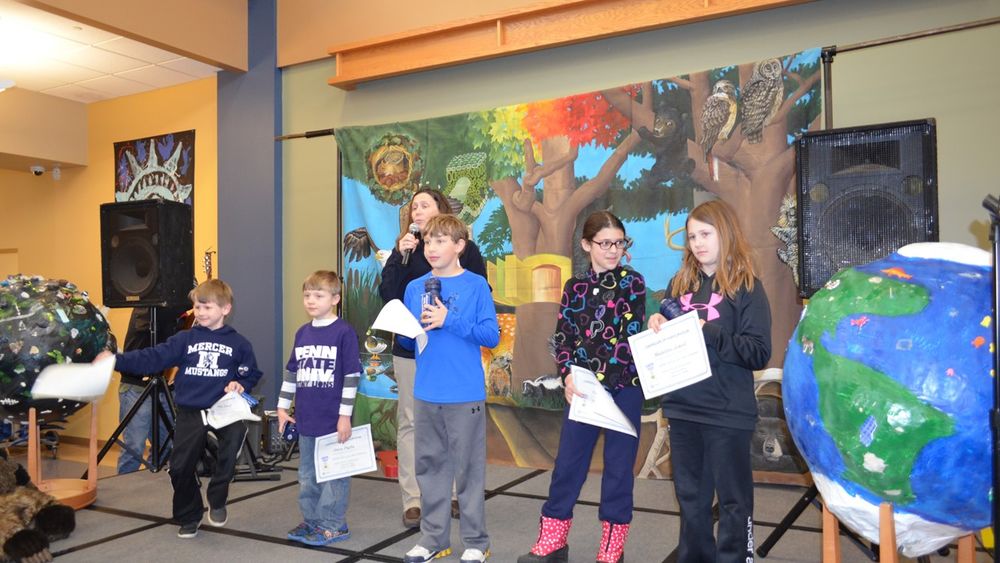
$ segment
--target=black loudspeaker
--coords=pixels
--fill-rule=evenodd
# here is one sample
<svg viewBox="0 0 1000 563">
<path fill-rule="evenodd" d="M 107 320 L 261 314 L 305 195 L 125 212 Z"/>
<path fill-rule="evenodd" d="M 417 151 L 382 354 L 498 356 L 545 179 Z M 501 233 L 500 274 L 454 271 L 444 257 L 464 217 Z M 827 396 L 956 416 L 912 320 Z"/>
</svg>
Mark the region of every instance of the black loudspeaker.
<svg viewBox="0 0 1000 563">
<path fill-rule="evenodd" d="M 798 183 L 797 195 L 800 295 L 807 298 L 817 291 L 840 269 L 879 260 L 909 243 L 939 241 L 935 120 L 926 120 L 830 130 L 805 134 L 797 140 L 796 150 Z"/>
<path fill-rule="evenodd" d="M 186 304 L 194 280 L 193 245 L 193 220 L 191 207 L 187 204 L 156 199 L 104 204 L 100 206 L 103 297 L 104 305 L 110 307 L 173 306 Z"/>
</svg>

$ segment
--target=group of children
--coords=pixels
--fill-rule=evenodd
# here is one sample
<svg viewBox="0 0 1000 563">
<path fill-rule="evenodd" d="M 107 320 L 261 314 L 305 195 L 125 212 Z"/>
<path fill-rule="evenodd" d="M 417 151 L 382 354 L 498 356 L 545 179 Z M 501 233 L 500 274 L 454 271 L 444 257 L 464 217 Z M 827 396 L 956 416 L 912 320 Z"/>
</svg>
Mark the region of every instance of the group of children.
<svg viewBox="0 0 1000 563">
<path fill-rule="evenodd" d="M 420 229 L 419 239 L 408 231 L 399 238 L 388 267 L 391 295 L 404 280 L 403 302 L 428 331 L 427 347 L 415 355 L 411 402 L 413 470 L 419 491 L 404 492 L 404 525 L 413 508 L 422 533 L 418 543 L 403 556 L 406 563 L 425 563 L 450 554 L 450 524 L 456 498 L 465 563 L 486 561 L 491 551 L 484 513 L 486 396 L 479 349 L 499 344 L 499 328 L 489 285 L 478 270 L 482 261 L 463 224 L 425 191 L 411 201 L 411 219 Z M 701 320 L 713 377 L 664 396 L 662 409 L 669 420 L 674 484 L 681 511 L 679 562 L 753 561 L 753 494 L 749 447 L 756 417 L 752 370 L 763 368 L 770 357 L 770 314 L 762 284 L 754 276 L 750 249 L 733 211 L 724 203 L 715 200 L 692 209 L 687 222 L 688 240 L 682 264 L 666 290 L 688 311 L 696 310 Z M 297 331 L 278 400 L 279 426 L 295 423 L 300 436 L 299 501 L 304 521 L 288 532 L 289 539 L 318 547 L 350 538 L 346 516 L 350 478 L 317 482 L 312 459 L 317 437 L 336 432 L 341 443 L 350 437 L 352 411 L 360 373 L 357 335 L 351 326 L 335 315 L 342 288 L 336 273 L 318 270 L 303 283 L 303 304 L 312 320 Z M 570 278 L 564 287 L 554 340 L 556 364 L 564 382 L 567 403 L 580 395 L 571 376 L 571 365 L 588 366 L 635 427 L 639 427 L 643 397 L 627 340 L 646 326 L 646 290 L 643 276 L 622 262 L 632 244 L 620 219 L 608 212 L 595 212 L 585 222 L 580 243 L 590 260 L 587 270 Z M 176 381 L 177 425 L 170 469 L 174 489 L 173 512 L 181 537 L 196 536 L 204 510 L 195 470 L 208 430 L 201 413 L 227 392 L 250 390 L 260 377 L 249 342 L 223 323 L 232 306 L 232 293 L 224 282 L 210 279 L 190 292 L 198 325 L 153 348 L 118 355 L 118 369 L 142 372 L 180 366 Z M 600 428 L 568 419 L 567 409 L 547 500 L 542 507 L 537 542 L 517 562 L 566 562 L 573 509 L 586 477 Z M 639 439 L 619 432 L 606 431 L 600 510 L 602 532 L 597 562 L 622 562 L 633 509 L 633 472 Z M 214 430 L 219 440 L 219 457 L 207 491 L 209 526 L 225 526 L 228 488 L 246 427 L 240 422 Z M 405 255 L 416 251 L 427 269 L 420 275 L 407 275 Z M 413 355 L 414 340 L 398 337 L 394 353 Z M 713 534 L 712 502 L 717 494 L 720 508 L 718 539 Z M 647 325 L 657 332 L 667 319 L 654 312 Z M 428 292 L 430 277 L 439 280 L 441 290 Z M 597 323 L 603 328 L 597 336 L 589 330 Z"/>
</svg>

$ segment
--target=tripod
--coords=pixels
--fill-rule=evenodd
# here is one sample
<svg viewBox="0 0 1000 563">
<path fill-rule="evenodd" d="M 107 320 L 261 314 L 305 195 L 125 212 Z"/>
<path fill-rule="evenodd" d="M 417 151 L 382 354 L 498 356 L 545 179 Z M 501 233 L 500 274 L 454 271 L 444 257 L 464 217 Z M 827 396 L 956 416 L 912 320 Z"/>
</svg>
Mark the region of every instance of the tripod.
<svg viewBox="0 0 1000 563">
<path fill-rule="evenodd" d="M 146 459 L 142 452 L 129 450 L 131 454 L 142 460 L 143 464 L 152 472 L 158 472 L 166 461 L 164 454 L 173 437 L 174 432 L 173 417 L 176 413 L 176 406 L 165 377 L 162 373 L 150 376 L 142 392 L 100 451 L 97 457 L 98 464 L 116 442 L 123 448 L 129 448 L 119 437 L 125 430 L 128 425 L 139 412 L 147 399 L 151 399 L 150 428 L 150 457 Z M 149 307 L 149 346 L 155 346 L 158 342 L 157 307 Z M 167 434 L 161 444 L 160 423 L 166 428 Z M 163 407 L 164 402 L 169 410 L 169 415 Z M 85 471 L 83 478 L 88 477 Z"/>
<path fill-rule="evenodd" d="M 811 504 L 821 509 L 817 500 L 818 488 L 812 484 L 795 505 L 791 508 L 778 525 L 757 549 L 756 553 L 762 558 L 766 556 L 802 513 Z M 842 533 L 861 550 L 866 557 L 873 561 L 879 561 L 878 548 L 874 544 L 870 546 L 864 544 L 862 540 L 851 530 L 842 527 Z"/>
</svg>

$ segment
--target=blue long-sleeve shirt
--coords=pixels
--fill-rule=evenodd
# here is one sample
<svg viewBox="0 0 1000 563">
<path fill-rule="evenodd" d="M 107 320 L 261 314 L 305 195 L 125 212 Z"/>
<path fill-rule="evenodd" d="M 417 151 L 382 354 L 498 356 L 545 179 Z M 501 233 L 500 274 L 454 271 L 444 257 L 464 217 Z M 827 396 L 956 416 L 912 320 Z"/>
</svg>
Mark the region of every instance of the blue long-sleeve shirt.
<svg viewBox="0 0 1000 563">
<path fill-rule="evenodd" d="M 146 373 L 157 373 L 174 366 L 179 367 L 174 383 L 174 398 L 178 406 L 195 409 L 205 409 L 210 407 L 225 394 L 224 388 L 232 381 L 238 381 L 247 392 L 256 384 L 262 374 L 258 367 L 252 347 L 248 340 L 231 327 L 225 325 L 213 331 L 199 325 L 176 334 L 157 346 L 116 355 L 116 369 L 123 372 Z"/>
<path fill-rule="evenodd" d="M 439 328 L 428 331 L 428 342 L 423 352 L 417 353 L 414 396 L 423 401 L 437 403 L 456 403 L 485 400 L 485 374 L 482 362 L 480 347 L 495 347 L 499 342 L 499 326 L 489 286 L 483 277 L 467 270 L 456 276 L 441 278 L 441 300 L 449 308 L 444 324 Z M 405 290 L 403 303 L 416 318 L 420 318 L 425 280 L 432 276 L 428 273 L 410 282 Z M 400 336 L 400 345 L 412 350 L 416 341 Z"/>
</svg>

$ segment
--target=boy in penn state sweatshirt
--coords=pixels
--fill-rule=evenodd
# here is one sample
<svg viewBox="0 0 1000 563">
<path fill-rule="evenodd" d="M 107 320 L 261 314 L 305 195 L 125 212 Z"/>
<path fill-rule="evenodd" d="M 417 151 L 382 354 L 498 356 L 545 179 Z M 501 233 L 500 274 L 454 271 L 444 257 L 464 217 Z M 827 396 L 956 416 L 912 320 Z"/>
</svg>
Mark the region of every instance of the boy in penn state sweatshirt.
<svg viewBox="0 0 1000 563">
<path fill-rule="evenodd" d="M 174 366 L 179 367 L 174 384 L 174 393 L 177 411 L 174 441 L 169 471 L 173 488 L 173 517 L 180 525 L 177 537 L 188 538 L 196 536 L 205 510 L 195 466 L 205 449 L 208 427 L 202 413 L 230 391 L 242 392 L 250 390 L 261 377 L 251 344 L 233 328 L 225 325 L 225 319 L 232 309 L 233 296 L 230 286 L 221 280 L 213 279 L 200 284 L 190 292 L 196 323 L 190 330 L 182 331 L 157 346 L 116 355 L 116 369 L 126 372 L 155 373 Z M 208 524 L 217 527 L 223 527 L 228 519 L 226 507 L 229 484 L 234 475 L 237 455 L 246 433 L 245 422 L 239 421 L 212 430 L 219 442 L 218 458 L 207 491 L 209 507 Z M 103 352 L 95 361 L 111 353 Z"/>
</svg>

